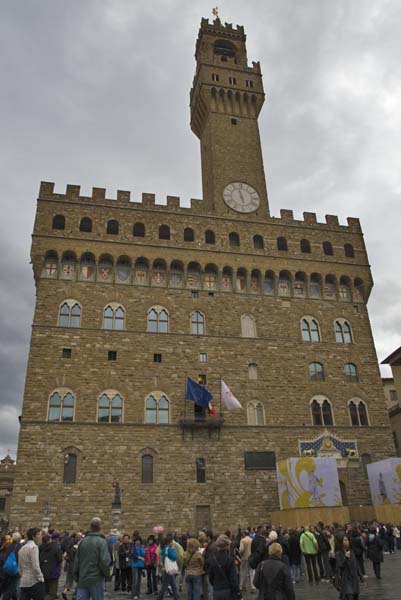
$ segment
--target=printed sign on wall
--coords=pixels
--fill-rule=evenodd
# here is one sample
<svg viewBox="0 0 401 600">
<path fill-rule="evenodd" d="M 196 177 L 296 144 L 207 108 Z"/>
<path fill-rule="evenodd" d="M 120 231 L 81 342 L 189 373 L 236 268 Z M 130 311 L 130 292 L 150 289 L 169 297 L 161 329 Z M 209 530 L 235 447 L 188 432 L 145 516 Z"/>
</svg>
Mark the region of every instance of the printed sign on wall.
<svg viewBox="0 0 401 600">
<path fill-rule="evenodd" d="M 277 471 L 278 489 L 281 509 L 322 507 L 333 506 L 342 506 L 342 502 L 338 476 L 336 458 L 292 457 L 277 463 Z"/>
<path fill-rule="evenodd" d="M 373 505 L 388 504 L 401 504 L 401 458 L 389 458 L 384 460 L 372 463 L 367 465 L 367 469 L 372 500 Z"/>
</svg>

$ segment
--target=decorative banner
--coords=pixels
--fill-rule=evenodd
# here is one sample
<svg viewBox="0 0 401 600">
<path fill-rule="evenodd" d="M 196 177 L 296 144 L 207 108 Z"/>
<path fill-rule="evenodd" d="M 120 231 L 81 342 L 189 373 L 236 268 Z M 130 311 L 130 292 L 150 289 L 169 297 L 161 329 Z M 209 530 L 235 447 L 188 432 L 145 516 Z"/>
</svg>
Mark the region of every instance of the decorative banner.
<svg viewBox="0 0 401 600">
<path fill-rule="evenodd" d="M 372 500 L 373 505 L 388 504 L 401 504 L 401 458 L 393 458 L 395 457 L 372 463 L 367 465 L 367 470 Z"/>
<path fill-rule="evenodd" d="M 331 506 L 342 506 L 342 502 L 338 476 L 336 458 L 292 457 L 277 463 L 277 474 L 280 509 L 324 507 Z"/>
</svg>

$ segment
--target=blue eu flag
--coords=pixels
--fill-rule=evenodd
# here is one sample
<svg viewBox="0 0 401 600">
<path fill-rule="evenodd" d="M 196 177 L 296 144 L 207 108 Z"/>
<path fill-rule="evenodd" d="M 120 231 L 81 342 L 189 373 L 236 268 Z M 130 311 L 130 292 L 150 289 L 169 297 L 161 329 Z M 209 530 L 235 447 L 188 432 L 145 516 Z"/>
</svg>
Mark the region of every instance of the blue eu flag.
<svg viewBox="0 0 401 600">
<path fill-rule="evenodd" d="M 211 401 L 213 397 L 211 393 L 203 386 L 191 379 L 187 377 L 186 388 L 186 399 L 193 401 L 196 404 L 205 408 L 208 408 Z"/>
</svg>

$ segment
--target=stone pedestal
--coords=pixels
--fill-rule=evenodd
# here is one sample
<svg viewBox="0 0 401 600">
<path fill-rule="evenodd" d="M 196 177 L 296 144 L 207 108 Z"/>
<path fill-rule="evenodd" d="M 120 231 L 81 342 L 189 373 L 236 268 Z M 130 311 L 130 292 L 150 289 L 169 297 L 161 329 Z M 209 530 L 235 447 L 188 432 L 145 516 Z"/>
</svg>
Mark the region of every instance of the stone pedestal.
<svg viewBox="0 0 401 600">
<path fill-rule="evenodd" d="M 121 523 L 121 507 L 117 508 L 118 507 L 113 507 L 112 510 L 112 528 L 117 530 L 120 531 Z"/>
<path fill-rule="evenodd" d="M 43 528 L 41 529 L 47 532 L 49 528 L 50 524 L 50 517 L 45 516 L 45 517 L 42 518 L 41 526 Z"/>
</svg>

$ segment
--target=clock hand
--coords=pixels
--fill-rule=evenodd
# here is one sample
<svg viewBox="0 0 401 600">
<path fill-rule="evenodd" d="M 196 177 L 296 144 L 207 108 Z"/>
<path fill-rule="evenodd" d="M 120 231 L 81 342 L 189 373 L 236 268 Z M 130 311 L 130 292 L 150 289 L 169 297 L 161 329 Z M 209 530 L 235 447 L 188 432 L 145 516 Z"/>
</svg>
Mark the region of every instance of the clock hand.
<svg viewBox="0 0 401 600">
<path fill-rule="evenodd" d="M 241 188 L 240 190 L 239 188 L 239 194 L 241 199 L 244 205 L 245 202 L 242 192 Z"/>
</svg>

